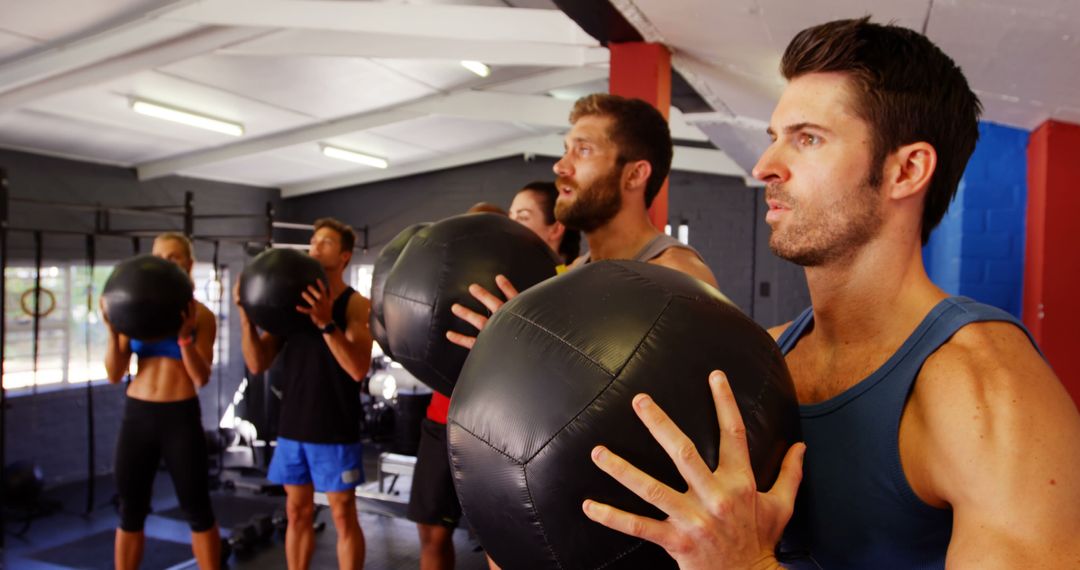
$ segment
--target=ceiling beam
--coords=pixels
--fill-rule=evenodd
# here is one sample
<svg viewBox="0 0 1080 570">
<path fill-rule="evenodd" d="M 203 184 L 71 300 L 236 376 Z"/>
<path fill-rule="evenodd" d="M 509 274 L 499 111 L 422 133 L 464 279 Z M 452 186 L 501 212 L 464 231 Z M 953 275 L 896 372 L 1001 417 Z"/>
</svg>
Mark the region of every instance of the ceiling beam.
<svg viewBox="0 0 1080 570">
<path fill-rule="evenodd" d="M 174 174 L 180 171 L 298 144 L 327 139 L 423 116 L 423 114 L 403 109 L 392 109 L 384 111 L 355 116 L 297 128 L 256 138 L 244 140 L 234 143 L 139 164 L 135 168 L 139 180 L 149 180 Z"/>
<path fill-rule="evenodd" d="M 502 82 L 486 86 L 483 90 L 521 94 L 543 94 L 556 89 L 594 82 L 600 80 L 607 80 L 609 76 L 609 69 L 608 65 L 571 68 L 565 68 L 539 73 L 525 77 Z"/>
<path fill-rule="evenodd" d="M 209 27 L 156 45 L 85 66 L 66 73 L 45 78 L 39 81 L 0 94 L 0 113 L 13 109 L 21 105 L 37 101 L 56 94 L 91 85 L 103 83 L 141 71 L 158 67 L 199 55 L 225 45 L 251 38 L 264 33 L 264 29 Z"/>
<path fill-rule="evenodd" d="M 96 29 L 77 37 L 47 44 L 40 50 L 0 66 L 0 93 L 8 92 L 81 68 L 192 32 L 201 26 L 196 23 L 161 19 L 161 16 L 186 4 L 192 0 L 175 0 L 162 4 L 162 8 L 148 12 L 103 29 Z"/>
<path fill-rule="evenodd" d="M 367 32 L 407 36 L 492 41 L 534 42 L 594 46 L 599 45 L 561 11 L 555 10 L 436 4 L 407 4 L 376 2 L 344 2 L 329 0 L 199 0 L 191 5 L 169 13 L 168 18 L 199 24 Z"/>
<path fill-rule="evenodd" d="M 609 57 L 607 49 L 600 47 L 520 41 L 486 41 L 456 38 L 406 36 L 382 33 L 364 33 L 333 31 L 285 30 L 263 38 L 218 50 L 218 54 L 238 56 L 288 56 L 303 55 L 400 59 L 469 60 L 481 61 L 490 65 L 507 65 L 557 67 L 578 67 L 591 64 L 607 64 Z"/>
<path fill-rule="evenodd" d="M 414 163 L 395 166 L 382 170 L 366 169 L 300 183 L 282 186 L 282 197 L 287 198 L 317 192 L 342 188 L 419 174 L 518 155 L 524 154 L 523 148 L 528 148 L 539 140 L 546 139 L 548 135 L 526 137 L 482 148 Z"/>
<path fill-rule="evenodd" d="M 323 140 L 427 115 L 438 115 L 488 121 L 506 121 L 559 130 L 568 129 L 568 118 L 573 102 L 540 95 L 521 95 L 484 91 L 462 91 L 444 95 L 428 97 L 387 109 L 353 116 L 212 148 L 144 163 L 135 167 L 139 180 L 148 180 L 218 162 L 298 144 Z M 672 138 L 681 139 L 708 140 L 700 130 L 683 122 L 678 113 L 672 113 Z"/>
<path fill-rule="evenodd" d="M 365 169 L 282 187 L 282 197 L 287 198 L 313 193 L 367 184 L 514 156 L 541 156 L 557 158 L 563 155 L 563 141 L 561 135 L 545 135 L 524 137 L 483 148 L 403 165 L 395 166 L 383 170 Z M 748 174 L 721 150 L 678 146 L 674 147 L 673 170 L 746 178 Z"/>
</svg>

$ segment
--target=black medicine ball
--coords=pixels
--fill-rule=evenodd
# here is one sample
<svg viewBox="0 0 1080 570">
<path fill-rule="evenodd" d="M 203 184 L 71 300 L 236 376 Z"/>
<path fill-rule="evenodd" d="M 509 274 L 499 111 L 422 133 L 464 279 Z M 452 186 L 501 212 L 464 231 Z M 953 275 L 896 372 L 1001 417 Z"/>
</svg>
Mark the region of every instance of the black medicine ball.
<svg viewBox="0 0 1080 570">
<path fill-rule="evenodd" d="M 632 411 L 631 401 L 637 393 L 648 393 L 690 438 L 712 470 L 718 465 L 719 428 L 707 376 L 714 368 L 726 372 L 746 426 L 751 458 L 759 489 L 768 489 L 777 477 L 785 451 L 801 437 L 796 394 L 783 358 L 773 338 L 711 287 L 678 271 L 651 264 L 629 261 L 604 261 L 583 266 L 535 287 L 503 306 L 486 325 L 460 375 L 449 410 L 449 449 L 454 480 L 464 511 L 494 561 L 505 568 L 664 568 L 676 566 L 660 547 L 603 527 L 586 518 L 580 505 L 588 498 L 658 519 L 666 517 L 600 470 L 590 460 L 591 449 L 600 443 L 674 489 L 687 489 L 674 464 Z"/>
<path fill-rule="evenodd" d="M 181 326 L 184 311 L 193 297 L 193 285 L 188 275 L 172 261 L 146 254 L 133 257 L 119 263 L 113 270 L 105 284 L 102 295 L 105 300 L 108 320 L 115 330 L 134 339 L 153 340 L 175 336 Z"/>
<path fill-rule="evenodd" d="M 430 225 L 430 223 L 419 223 L 407 227 L 396 236 L 381 250 L 374 263 L 372 274 L 371 297 L 371 308 L 369 320 L 369 327 L 374 339 L 386 355 L 393 359 L 386 333 L 383 306 L 383 293 L 388 276 L 398 258 L 408 242 L 418 231 Z"/>
<path fill-rule="evenodd" d="M 519 291 L 555 275 L 559 260 L 546 244 L 528 228 L 499 214 L 475 213 L 451 217 L 419 230 L 408 242 L 387 278 L 383 292 L 383 311 L 390 350 L 394 359 L 425 384 L 445 395 L 450 395 L 469 351 L 448 341 L 445 336 L 447 329 L 475 336 L 476 329 L 450 312 L 451 304 L 458 303 L 486 315 L 488 310 L 468 293 L 468 286 L 474 282 L 502 297 L 494 281 L 496 274 L 504 274 Z"/>
<path fill-rule="evenodd" d="M 20 460 L 8 464 L 4 469 L 3 480 L 5 501 L 12 507 L 19 508 L 32 508 L 39 503 L 44 487 L 44 480 L 41 468 L 30 461 Z"/>
<path fill-rule="evenodd" d="M 283 249 L 269 249 L 258 255 L 243 271 L 240 277 L 240 302 L 251 321 L 258 327 L 276 336 L 286 336 L 308 329 L 315 330 L 310 317 L 297 311 L 295 307 L 307 305 L 300 294 L 320 280 L 329 286 L 328 280 L 320 263 L 306 253 L 297 250 Z"/>
</svg>

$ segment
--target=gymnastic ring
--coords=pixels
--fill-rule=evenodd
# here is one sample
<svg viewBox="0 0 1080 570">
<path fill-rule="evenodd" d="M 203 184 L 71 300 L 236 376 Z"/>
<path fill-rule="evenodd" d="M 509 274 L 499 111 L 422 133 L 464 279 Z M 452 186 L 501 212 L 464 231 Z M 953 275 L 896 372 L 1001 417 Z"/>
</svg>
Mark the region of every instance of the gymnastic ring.
<svg viewBox="0 0 1080 570">
<path fill-rule="evenodd" d="M 40 293 L 44 296 L 48 297 L 49 301 L 47 310 L 43 312 L 38 311 L 37 318 L 44 318 L 50 315 L 56 307 L 55 295 L 48 288 L 40 288 Z M 28 298 L 34 294 L 35 288 L 30 288 L 23 292 L 20 298 L 20 305 L 23 312 L 28 316 L 35 317 L 35 312 L 29 305 Z"/>
</svg>

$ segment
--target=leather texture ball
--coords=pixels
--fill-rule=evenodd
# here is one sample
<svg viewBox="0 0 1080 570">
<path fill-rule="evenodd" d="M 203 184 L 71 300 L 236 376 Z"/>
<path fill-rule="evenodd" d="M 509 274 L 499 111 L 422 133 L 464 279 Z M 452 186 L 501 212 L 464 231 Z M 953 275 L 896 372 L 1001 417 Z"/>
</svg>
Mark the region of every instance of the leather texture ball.
<svg viewBox="0 0 1080 570">
<path fill-rule="evenodd" d="M 182 322 L 183 314 L 193 296 L 193 284 L 186 272 L 174 263 L 162 258 L 147 254 L 133 257 L 123 261 L 116 265 L 106 282 L 103 290 L 108 320 L 116 331 L 138 340 L 155 340 L 176 336 Z"/>
<path fill-rule="evenodd" d="M 282 248 L 265 250 L 253 259 L 244 269 L 240 277 L 240 302 L 251 321 L 258 327 L 274 335 L 285 337 L 314 327 L 309 316 L 297 311 L 296 306 L 308 306 L 300 294 L 320 280 L 329 287 L 329 283 L 324 270 L 318 261 L 302 251 Z"/>
<path fill-rule="evenodd" d="M 450 395 L 469 351 L 446 340 L 446 330 L 452 330 L 470 335 L 478 334 L 476 329 L 451 313 L 451 305 L 458 303 L 486 315 L 488 310 L 468 292 L 469 285 L 475 283 L 502 297 L 495 283 L 495 276 L 502 273 L 520 291 L 555 275 L 559 260 L 546 244 L 528 228 L 501 215 L 488 213 L 473 213 L 451 217 L 419 230 L 408 242 L 387 278 L 383 292 L 383 311 L 390 349 L 394 359 L 425 384 L 445 395 Z"/>
<path fill-rule="evenodd" d="M 665 516 L 594 466 L 589 453 L 600 443 L 667 485 L 684 492 L 686 487 L 674 464 L 633 412 L 631 401 L 639 393 L 648 393 L 688 436 L 711 469 L 718 465 L 719 428 L 707 376 L 717 368 L 727 374 L 745 423 L 751 458 L 759 489 L 768 489 L 774 483 L 786 450 L 801 437 L 796 394 L 782 355 L 770 335 L 710 286 L 683 273 L 659 265 L 630 261 L 601 261 L 581 267 L 539 285 L 504 305 L 486 325 L 461 373 L 450 407 L 448 431 L 452 474 L 465 514 L 494 561 L 505 568 L 674 568 L 674 562 L 658 546 L 603 527 L 583 516 L 582 501 L 591 499 L 661 520 Z"/>
<path fill-rule="evenodd" d="M 426 222 L 411 225 L 407 227 L 398 234 L 381 250 L 374 263 L 372 274 L 371 297 L 371 309 L 369 319 L 369 327 L 373 338 L 388 357 L 393 358 L 390 348 L 385 327 L 385 321 L 383 309 L 383 295 L 386 281 L 394 265 L 410 239 L 420 230 L 431 224 Z"/>
</svg>

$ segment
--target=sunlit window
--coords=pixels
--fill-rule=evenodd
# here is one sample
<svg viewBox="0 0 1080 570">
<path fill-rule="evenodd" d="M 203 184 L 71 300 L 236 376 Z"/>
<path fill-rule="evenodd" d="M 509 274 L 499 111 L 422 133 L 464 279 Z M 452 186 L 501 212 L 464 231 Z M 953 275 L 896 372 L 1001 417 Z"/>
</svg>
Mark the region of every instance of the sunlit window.
<svg viewBox="0 0 1080 570">
<path fill-rule="evenodd" d="M 105 379 L 106 375 L 103 362 L 107 335 L 99 310 L 99 296 L 112 269 L 112 265 L 98 265 L 94 268 L 92 284 L 86 265 L 51 265 L 42 267 L 40 292 L 35 293 L 35 269 L 31 266 L 8 266 L 4 274 L 6 290 L 3 316 L 6 328 L 3 386 L 7 389 L 31 389 L 41 386 L 81 385 L 88 381 Z M 228 289 L 215 283 L 212 263 L 197 263 L 193 269 L 195 297 L 217 315 L 227 318 L 231 304 L 223 301 L 222 293 Z M 228 359 L 228 327 L 218 326 L 217 342 L 222 343 L 220 350 L 215 345 L 215 359 L 220 353 L 223 365 Z M 33 330 L 35 313 L 40 314 L 36 356 Z M 40 308 L 35 312 L 35 297 Z M 227 276 L 223 274 L 222 279 L 227 285 Z"/>
</svg>

